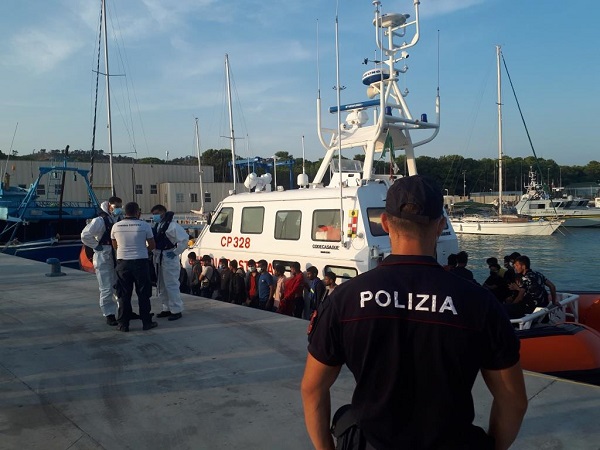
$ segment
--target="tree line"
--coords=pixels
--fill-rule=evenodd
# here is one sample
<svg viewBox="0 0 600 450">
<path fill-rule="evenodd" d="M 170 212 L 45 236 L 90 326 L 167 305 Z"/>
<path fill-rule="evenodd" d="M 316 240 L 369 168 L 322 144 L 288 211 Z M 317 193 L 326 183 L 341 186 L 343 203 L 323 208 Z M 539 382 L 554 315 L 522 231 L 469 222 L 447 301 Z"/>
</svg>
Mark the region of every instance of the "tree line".
<svg viewBox="0 0 600 450">
<path fill-rule="evenodd" d="M 464 193 L 498 191 L 498 161 L 490 158 L 476 159 L 464 157 L 460 155 L 448 155 L 439 157 L 420 156 L 415 159 L 419 173 L 435 177 L 450 195 L 460 195 Z M 583 166 L 576 165 L 570 166 L 560 165 L 551 159 L 537 159 L 531 157 L 503 157 L 503 164 L 504 191 L 522 191 L 527 182 L 530 167 L 536 172 L 538 180 L 550 187 L 567 186 L 574 183 L 600 183 L 600 161 L 591 161 Z M 278 158 L 277 183 L 286 189 L 295 188 L 297 176 L 302 172 L 303 164 L 310 181 L 315 176 L 322 161 L 304 161 L 283 150 L 274 154 Z M 214 167 L 215 182 L 231 181 L 231 153 L 229 149 L 209 149 L 202 152 L 201 165 Z M 188 156 L 166 160 L 154 157 L 134 158 L 129 156 L 115 155 L 112 160 L 117 163 L 198 165 L 197 156 Z M 406 174 L 405 155 L 395 156 L 392 162 L 388 157 L 374 162 L 374 171 L 379 174 Z M 16 160 L 48 160 L 60 157 L 64 150 L 50 150 L 42 149 L 29 155 L 19 155 L 14 151 L 11 158 Z M 70 150 L 69 161 L 91 162 L 91 152 L 83 150 Z M 272 173 L 272 158 L 258 159 L 259 164 L 252 167 L 258 175 L 268 172 Z M 109 156 L 102 150 L 96 150 L 94 156 L 95 162 L 108 162 Z M 237 164 L 238 180 L 244 180 L 248 170 L 246 164 Z M 353 159 L 363 161 L 365 155 L 355 155 Z M 0 158 L 6 159 L 7 155 L 0 150 Z M 237 161 L 246 161 L 239 156 Z M 292 182 L 290 187 L 290 169 Z"/>
</svg>

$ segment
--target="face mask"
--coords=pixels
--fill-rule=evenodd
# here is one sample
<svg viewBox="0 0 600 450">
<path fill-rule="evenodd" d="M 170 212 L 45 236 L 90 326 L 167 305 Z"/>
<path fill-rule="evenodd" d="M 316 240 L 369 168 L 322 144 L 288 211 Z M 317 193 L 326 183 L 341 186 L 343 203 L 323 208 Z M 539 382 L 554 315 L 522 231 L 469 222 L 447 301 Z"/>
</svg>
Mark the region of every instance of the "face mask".
<svg viewBox="0 0 600 450">
<path fill-rule="evenodd" d="M 122 208 L 118 207 L 117 207 L 113 209 L 112 214 L 114 216 L 118 216 L 122 214 Z"/>
<path fill-rule="evenodd" d="M 250 272 L 254 272 L 256 271 L 256 267 L 252 266 L 249 267 Z"/>
<path fill-rule="evenodd" d="M 263 270 L 261 267 L 258 267 L 257 270 L 257 272 L 261 273 Z"/>
<path fill-rule="evenodd" d="M 222 264 L 218 267 L 221 269 L 225 269 L 227 266 L 223 264 Z"/>
<path fill-rule="evenodd" d="M 152 217 L 152 221 L 156 223 L 159 223 L 161 221 L 161 217 L 160 214 L 153 214 Z"/>
</svg>

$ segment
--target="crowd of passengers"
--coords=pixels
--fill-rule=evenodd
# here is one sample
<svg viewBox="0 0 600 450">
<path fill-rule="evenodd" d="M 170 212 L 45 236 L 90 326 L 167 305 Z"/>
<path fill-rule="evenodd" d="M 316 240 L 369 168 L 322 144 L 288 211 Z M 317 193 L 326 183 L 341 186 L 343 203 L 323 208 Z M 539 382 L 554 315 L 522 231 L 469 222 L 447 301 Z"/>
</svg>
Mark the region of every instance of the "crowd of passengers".
<svg viewBox="0 0 600 450">
<path fill-rule="evenodd" d="M 309 266 L 304 273 L 298 261 L 290 263 L 290 275 L 286 277 L 286 267 L 277 264 L 272 267 L 273 275 L 268 271 L 269 263 L 263 259 L 257 261 L 250 259 L 247 263 L 247 272 L 234 260 L 220 259 L 218 266 L 214 268 L 212 256 L 205 255 L 198 259 L 196 253 L 192 252 L 187 255 L 192 275 L 188 278 L 186 270 L 182 268 L 180 282 L 182 291 L 190 294 L 279 313 L 300 318 L 309 319 L 312 313 L 317 307 L 336 287 L 336 273 L 326 272 L 321 281 L 317 267 Z M 497 258 L 491 257 L 486 260 L 490 273 L 482 286 L 490 290 L 504 306 L 510 318 L 519 318 L 534 311 L 536 307 L 548 307 L 550 303 L 558 304 L 555 285 L 541 273 L 532 270 L 530 259 L 526 256 L 515 252 L 504 257 L 504 263 L 501 267 Z M 462 251 L 457 254 L 450 254 L 444 269 L 478 284 L 472 272 L 467 268 L 468 260 L 467 252 Z"/>
<path fill-rule="evenodd" d="M 273 275 L 268 271 L 269 263 L 263 259 L 256 261 L 252 259 L 247 261 L 247 272 L 234 260 L 220 259 L 218 266 L 214 268 L 212 258 L 207 254 L 198 259 L 196 252 L 189 252 L 188 261 L 191 268 L 191 277 L 187 277 L 187 271 L 182 268 L 180 282 L 182 292 L 235 304 L 242 305 L 305 319 L 309 319 L 311 314 L 317 307 L 337 286 L 335 272 L 325 272 L 321 281 L 317 267 L 311 266 L 303 273 L 298 262 L 289 263 L 290 273 L 286 278 L 286 267 L 277 264 L 272 267 Z"/>
</svg>

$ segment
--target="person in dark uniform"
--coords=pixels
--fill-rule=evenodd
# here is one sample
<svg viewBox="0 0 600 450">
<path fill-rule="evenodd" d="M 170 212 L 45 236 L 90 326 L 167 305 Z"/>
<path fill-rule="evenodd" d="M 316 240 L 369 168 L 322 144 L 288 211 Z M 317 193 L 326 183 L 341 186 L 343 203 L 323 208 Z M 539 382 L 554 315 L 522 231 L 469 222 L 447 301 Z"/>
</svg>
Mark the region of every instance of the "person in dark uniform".
<svg viewBox="0 0 600 450">
<path fill-rule="evenodd" d="M 503 308 L 488 290 L 443 270 L 434 257 L 437 239 L 446 226 L 441 190 L 432 179 L 416 175 L 397 180 L 388 191 L 385 211 L 381 217 L 383 229 L 389 233 L 392 253 L 377 267 L 338 286 L 319 308 L 309 328 L 308 356 L 301 388 L 306 425 L 314 447 L 321 449 L 334 449 L 334 444 L 330 429 L 330 388 L 345 363 L 357 381 L 350 406 L 343 415 L 336 413 L 334 431 L 339 443 L 357 439 L 362 445 L 347 448 L 381 449 L 507 449 L 516 438 L 527 407 L 527 400 L 520 363 L 519 342 Z M 473 425 L 474 408 L 471 390 L 480 369 L 493 398 L 488 432 Z M 342 422 L 349 431 L 339 436 Z"/>
</svg>

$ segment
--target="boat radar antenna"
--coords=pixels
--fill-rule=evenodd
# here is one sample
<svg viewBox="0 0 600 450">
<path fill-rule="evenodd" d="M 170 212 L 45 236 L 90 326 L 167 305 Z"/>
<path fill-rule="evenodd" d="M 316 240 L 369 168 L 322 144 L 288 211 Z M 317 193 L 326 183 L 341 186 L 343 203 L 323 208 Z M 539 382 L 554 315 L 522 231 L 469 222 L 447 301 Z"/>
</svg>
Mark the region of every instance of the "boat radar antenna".
<svg viewBox="0 0 600 450">
<path fill-rule="evenodd" d="M 340 150 L 353 149 L 362 149 L 365 155 L 361 173 L 356 173 L 352 178 L 353 182 L 368 182 L 375 178 L 373 172 L 376 156 L 390 149 L 392 153 L 399 150 L 405 150 L 407 171 L 411 176 L 417 173 L 414 148 L 431 141 L 437 136 L 439 129 L 439 82 L 436 94 L 436 123 L 430 122 L 426 113 L 416 117 L 412 115 L 405 98 L 408 96 L 408 89 L 401 91 L 398 85 L 398 75 L 407 71 L 406 61 L 409 57 L 408 50 L 417 44 L 420 38 L 419 15 L 419 0 L 413 0 L 414 10 L 414 19 L 410 20 L 412 14 L 382 13 L 380 0 L 373 1 L 374 9 L 375 43 L 382 57 L 369 61 L 368 57 L 365 63 L 373 62 L 376 66 L 363 74 L 362 81 L 367 88 L 367 100 L 341 105 L 338 98 L 341 90 L 338 73 L 336 92 L 338 94 L 337 105 L 329 108 L 329 112 L 337 114 L 338 123 L 336 128 L 330 129 L 322 127 L 320 94 L 317 98 L 317 125 L 318 137 L 326 152 L 320 167 L 313 181 L 314 185 L 322 183 L 335 155 L 339 155 Z M 413 142 L 411 135 L 412 130 L 427 130 L 431 132 L 429 136 L 419 141 Z M 337 177 L 332 178 L 331 187 L 348 182 L 341 170 Z M 343 122 L 340 117 L 342 110 L 348 114 Z M 338 158 L 338 170 L 342 166 Z M 404 67 L 395 67 L 402 62 Z"/>
</svg>

